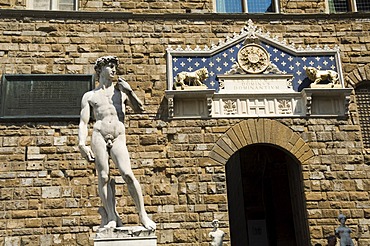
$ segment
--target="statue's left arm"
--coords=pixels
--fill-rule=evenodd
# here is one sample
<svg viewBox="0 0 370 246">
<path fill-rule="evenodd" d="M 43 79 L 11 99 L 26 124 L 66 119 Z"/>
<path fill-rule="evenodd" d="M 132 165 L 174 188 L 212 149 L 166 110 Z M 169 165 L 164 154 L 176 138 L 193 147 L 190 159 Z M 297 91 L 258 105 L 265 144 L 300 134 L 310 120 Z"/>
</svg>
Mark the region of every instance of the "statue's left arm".
<svg viewBox="0 0 370 246">
<path fill-rule="evenodd" d="M 120 77 L 118 80 L 117 87 L 119 90 L 123 92 L 127 95 L 130 102 L 130 106 L 132 107 L 135 112 L 140 113 L 144 111 L 143 103 L 141 101 L 133 91 L 129 84 L 122 78 Z"/>
</svg>

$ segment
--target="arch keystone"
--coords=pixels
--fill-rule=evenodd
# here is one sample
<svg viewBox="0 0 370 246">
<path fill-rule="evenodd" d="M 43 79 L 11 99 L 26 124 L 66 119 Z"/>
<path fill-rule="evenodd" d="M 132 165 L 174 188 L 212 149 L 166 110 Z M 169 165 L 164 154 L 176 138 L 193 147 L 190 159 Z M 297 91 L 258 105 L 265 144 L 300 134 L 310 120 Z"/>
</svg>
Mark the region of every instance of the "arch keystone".
<svg viewBox="0 0 370 246">
<path fill-rule="evenodd" d="M 264 120 L 262 119 L 257 119 L 255 122 L 256 129 L 257 141 L 260 142 L 265 142 L 265 138 L 264 125 Z"/>
<path fill-rule="evenodd" d="M 271 139 L 272 127 L 272 120 L 268 119 L 265 119 L 263 122 L 264 126 L 264 130 L 265 138 L 264 138 L 266 142 L 267 143 L 271 143 Z"/>
</svg>

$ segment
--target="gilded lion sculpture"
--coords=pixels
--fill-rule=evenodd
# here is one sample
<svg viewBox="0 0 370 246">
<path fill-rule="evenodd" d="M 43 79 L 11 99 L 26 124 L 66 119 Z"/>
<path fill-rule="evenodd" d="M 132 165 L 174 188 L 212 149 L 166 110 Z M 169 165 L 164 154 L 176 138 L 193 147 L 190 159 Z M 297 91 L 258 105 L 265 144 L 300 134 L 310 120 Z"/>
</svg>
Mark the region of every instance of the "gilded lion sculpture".
<svg viewBox="0 0 370 246">
<path fill-rule="evenodd" d="M 339 77 L 338 73 L 332 70 L 319 70 L 313 67 L 307 67 L 305 70 L 308 77 L 315 85 L 324 81 L 329 81 L 332 86 L 339 84 Z"/>
<path fill-rule="evenodd" d="M 181 89 L 184 89 L 185 86 L 205 86 L 202 82 L 208 78 L 208 71 L 206 68 L 202 68 L 192 72 L 182 72 L 178 73 L 176 77 L 175 88 L 176 90 L 176 87 L 181 87 Z"/>
</svg>

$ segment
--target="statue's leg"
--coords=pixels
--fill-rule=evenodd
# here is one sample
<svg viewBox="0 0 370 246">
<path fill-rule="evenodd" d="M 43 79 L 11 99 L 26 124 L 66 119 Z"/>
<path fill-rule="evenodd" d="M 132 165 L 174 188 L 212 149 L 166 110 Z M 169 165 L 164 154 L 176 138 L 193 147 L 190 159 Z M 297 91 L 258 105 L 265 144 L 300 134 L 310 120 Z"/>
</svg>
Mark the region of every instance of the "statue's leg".
<svg viewBox="0 0 370 246">
<path fill-rule="evenodd" d="M 117 221 L 116 223 L 116 218 L 115 214 L 114 205 L 112 201 L 113 197 L 113 193 L 109 181 L 109 155 L 107 151 L 106 143 L 103 137 L 100 133 L 94 132 L 92 136 L 92 142 L 91 146 L 93 151 L 95 155 L 95 164 L 98 176 L 98 189 L 99 195 L 102 201 L 102 203 L 106 211 L 108 223 L 103 227 L 116 227 Z"/>
<path fill-rule="evenodd" d="M 112 191 L 112 195 L 113 193 L 111 200 L 112 201 L 115 214 L 116 217 L 117 227 L 122 227 L 123 225 L 123 224 L 116 209 L 116 201 L 115 197 L 116 191 L 115 186 L 115 182 L 114 178 L 111 178 L 109 182 L 110 188 Z"/>
<path fill-rule="evenodd" d="M 143 199 L 142 190 L 140 185 L 138 181 L 135 177 L 132 171 L 130 161 L 129 154 L 126 146 L 125 135 L 120 135 L 114 142 L 111 151 L 111 156 L 122 176 L 128 187 L 129 192 L 134 202 L 139 214 L 140 219 L 143 225 L 148 229 L 155 229 L 156 227 L 155 223 L 148 217 L 144 207 L 144 203 Z"/>
</svg>

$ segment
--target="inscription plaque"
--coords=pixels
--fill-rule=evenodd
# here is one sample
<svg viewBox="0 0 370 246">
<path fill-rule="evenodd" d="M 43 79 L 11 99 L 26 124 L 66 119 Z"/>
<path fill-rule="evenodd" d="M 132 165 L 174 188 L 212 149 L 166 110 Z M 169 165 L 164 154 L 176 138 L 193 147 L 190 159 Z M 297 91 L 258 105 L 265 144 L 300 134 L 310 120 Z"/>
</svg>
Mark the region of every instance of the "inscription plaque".
<svg viewBox="0 0 370 246">
<path fill-rule="evenodd" d="M 291 83 L 289 82 L 293 76 L 288 74 L 284 75 L 277 75 L 223 75 L 217 75 L 220 81 L 220 93 L 234 92 L 241 93 L 264 93 L 268 92 L 273 93 L 289 93 L 294 92 L 290 85 Z"/>
<path fill-rule="evenodd" d="M 84 93 L 94 88 L 94 80 L 93 75 L 3 75 L 0 86 L 1 88 L 1 106 L 0 119 L 26 118 L 45 119 L 50 118 L 54 119 L 79 118 L 81 99 Z"/>
</svg>

